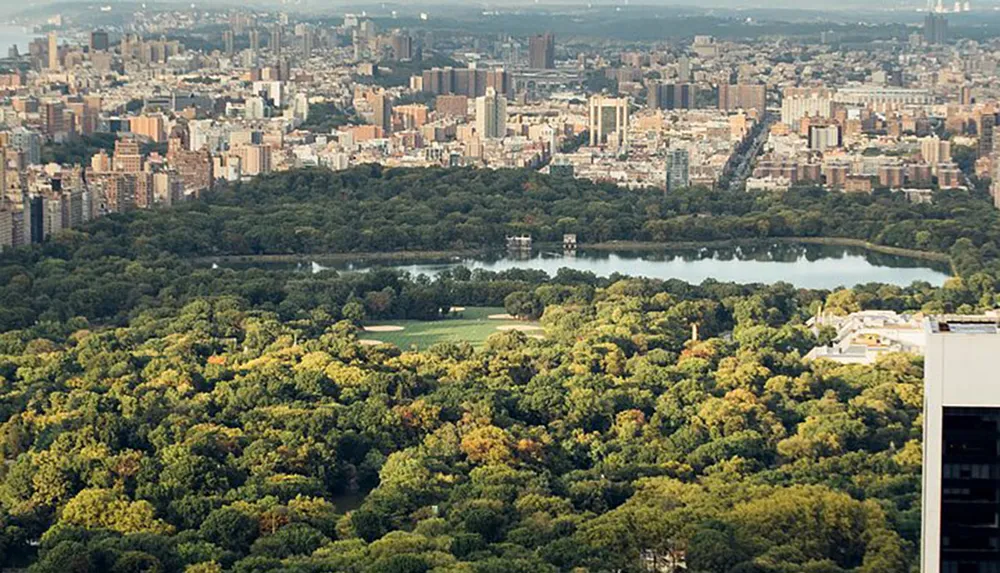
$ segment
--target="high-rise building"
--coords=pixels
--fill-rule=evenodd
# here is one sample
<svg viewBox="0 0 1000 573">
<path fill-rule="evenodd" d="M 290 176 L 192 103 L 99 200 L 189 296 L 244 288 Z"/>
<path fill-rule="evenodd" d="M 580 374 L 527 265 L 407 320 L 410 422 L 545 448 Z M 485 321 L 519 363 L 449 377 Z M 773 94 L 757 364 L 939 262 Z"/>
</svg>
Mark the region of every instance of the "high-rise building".
<svg viewBox="0 0 1000 573">
<path fill-rule="evenodd" d="M 88 181 L 97 192 L 103 206 L 102 210 L 106 212 L 117 213 L 127 212 L 135 208 L 138 189 L 138 179 L 147 175 L 143 173 L 133 173 L 118 172 L 92 176 Z"/>
<path fill-rule="evenodd" d="M 936 173 L 938 165 L 942 163 L 946 163 L 951 161 L 951 145 L 950 141 L 940 139 L 936 136 L 921 139 L 921 155 L 925 163 L 930 165 L 934 173 Z"/>
<path fill-rule="evenodd" d="M 112 170 L 116 172 L 125 173 L 140 173 L 143 169 L 143 161 L 138 142 L 133 139 L 120 139 L 115 142 L 114 153 L 112 157 Z"/>
<path fill-rule="evenodd" d="M 307 58 L 312 57 L 314 37 L 313 30 L 306 28 L 300 36 L 301 45 L 303 56 Z"/>
<path fill-rule="evenodd" d="M 292 108 L 294 118 L 303 121 L 307 120 L 309 113 L 309 101 L 307 95 L 304 93 L 297 93 L 293 99 Z"/>
<path fill-rule="evenodd" d="M 167 138 L 166 129 L 166 121 L 163 115 L 157 114 L 149 114 L 130 118 L 129 126 L 129 131 L 134 134 L 146 138 L 155 143 L 159 143 L 166 142 Z"/>
<path fill-rule="evenodd" d="M 510 74 L 503 69 L 456 68 L 449 67 L 426 70 L 422 72 L 420 83 L 422 91 L 436 95 L 464 95 L 470 97 L 479 97 L 485 95 L 487 88 L 491 87 L 501 94 L 508 95 L 512 93 L 512 79 Z"/>
<path fill-rule="evenodd" d="M 392 131 L 392 99 L 390 95 L 384 91 L 380 91 L 373 96 L 372 103 L 372 107 L 374 112 L 373 119 L 373 124 L 382 130 L 383 135 L 389 135 Z"/>
<path fill-rule="evenodd" d="M 154 203 L 169 206 L 182 200 L 183 196 L 183 182 L 177 173 L 166 171 L 161 171 L 153 174 L 152 178 L 153 194 Z"/>
<path fill-rule="evenodd" d="M 686 56 L 680 56 L 677 61 L 677 73 L 679 82 L 684 83 L 689 82 L 691 77 L 691 64 L 690 59 Z"/>
<path fill-rule="evenodd" d="M 26 215 L 27 227 L 29 231 L 30 242 L 34 244 L 43 243 L 45 236 L 46 202 L 43 197 L 34 195 L 26 197 Z"/>
<path fill-rule="evenodd" d="M 529 40 L 529 64 L 532 69 L 555 69 L 555 37 L 553 34 L 533 35 Z"/>
<path fill-rule="evenodd" d="M 272 26 L 270 30 L 269 47 L 272 53 L 273 54 L 280 55 L 282 47 L 282 26 L 277 23 Z"/>
<path fill-rule="evenodd" d="M 956 189 L 962 186 L 962 172 L 955 163 L 942 163 L 938 165 L 937 173 L 939 189 Z"/>
<path fill-rule="evenodd" d="M 90 49 L 92 52 L 101 51 L 107 51 L 110 45 L 108 32 L 101 30 L 95 30 L 91 32 L 90 39 Z"/>
<path fill-rule="evenodd" d="M 940 45 L 947 43 L 948 37 L 948 23 L 947 19 L 943 14 L 933 12 L 926 14 L 923 31 L 925 42 L 929 44 Z"/>
<path fill-rule="evenodd" d="M 405 130 L 418 129 L 427 123 L 429 119 L 429 110 L 426 105 L 418 104 L 407 104 L 409 105 L 394 106 L 393 113 Z"/>
<path fill-rule="evenodd" d="M 997 357 L 1000 353 L 1000 325 L 995 317 L 953 317 L 930 319 L 926 322 L 927 342 L 925 353 L 924 382 L 921 571 L 928 573 L 953 573 L 993 571 L 1000 570 L 1000 482 L 997 478 L 997 469 L 1000 465 L 1000 385 L 996 384 Z"/>
<path fill-rule="evenodd" d="M 352 41 L 355 53 L 355 59 L 359 60 L 367 57 L 371 57 L 378 49 L 379 39 L 377 31 L 377 27 L 373 21 L 369 20 L 365 20 L 360 23 L 358 27 L 352 31 Z"/>
<path fill-rule="evenodd" d="M 48 237 L 60 233 L 64 227 L 63 209 L 67 202 L 62 194 L 58 193 L 43 199 L 42 232 L 43 237 Z M 58 179 L 53 179 L 51 182 L 52 187 L 57 190 L 58 185 L 62 182 Z"/>
<path fill-rule="evenodd" d="M 840 127 L 837 125 L 809 125 L 809 149 L 823 152 L 840 147 L 842 143 Z"/>
<path fill-rule="evenodd" d="M 650 109 L 661 109 L 665 110 L 684 109 L 693 109 L 695 106 L 696 94 L 696 86 L 687 83 L 681 84 L 667 84 L 656 82 L 649 85 L 647 94 L 647 102 Z"/>
<path fill-rule="evenodd" d="M 60 70 L 58 44 L 58 37 L 55 31 L 49 31 L 47 38 L 47 69 L 52 70 Z"/>
<path fill-rule="evenodd" d="M 284 101 L 285 89 L 284 84 L 280 81 L 257 81 L 253 83 L 253 92 L 262 97 L 273 107 L 282 107 Z"/>
<path fill-rule="evenodd" d="M 977 125 L 977 129 L 979 137 L 978 146 L 978 153 L 979 157 L 987 157 L 991 155 L 994 149 L 995 134 L 997 121 L 997 116 L 992 113 L 984 113 L 978 118 Z"/>
<path fill-rule="evenodd" d="M 390 39 L 390 46 L 392 53 L 392 58 L 397 61 L 403 61 L 410 60 L 413 58 L 412 37 L 401 32 L 395 32 Z"/>
<path fill-rule="evenodd" d="M 620 147 L 627 144 L 628 139 L 629 111 L 629 102 L 627 98 L 612 98 L 598 95 L 591 97 L 588 107 L 590 146 L 598 146 L 612 144 Z"/>
<path fill-rule="evenodd" d="M 225 30 L 223 33 L 223 42 L 224 52 L 227 56 L 231 56 L 235 53 L 234 40 L 234 32 L 231 30 Z"/>
<path fill-rule="evenodd" d="M 66 131 L 64 111 L 65 111 L 65 104 L 59 100 L 53 100 L 41 103 L 40 110 L 43 121 L 43 126 L 46 134 L 50 139 L 55 140 L 59 139 Z"/>
<path fill-rule="evenodd" d="M 14 240 L 14 232 L 13 209 L 6 205 L 0 199 L 0 253 L 10 249 L 15 245 Z"/>
<path fill-rule="evenodd" d="M 189 194 L 197 197 L 201 192 L 210 188 L 214 179 L 212 156 L 207 147 L 200 147 L 190 151 L 184 149 L 183 142 L 180 138 L 174 137 L 168 141 L 167 161 L 170 167 L 176 170 L 182 181 L 185 194 Z M 195 143 L 192 137 L 192 145 Z"/>
<path fill-rule="evenodd" d="M 902 188 L 905 180 L 905 170 L 904 166 L 900 164 L 894 165 L 883 165 L 878 168 L 878 178 L 880 187 L 897 190 Z"/>
<path fill-rule="evenodd" d="M 486 95 L 476 99 L 476 131 L 481 139 L 497 139 L 505 137 L 506 133 L 507 109 L 506 99 L 493 88 L 487 88 Z"/>
<path fill-rule="evenodd" d="M 266 118 L 266 106 L 263 98 L 259 96 L 246 98 L 244 109 L 244 118 L 250 120 L 260 120 Z"/>
<path fill-rule="evenodd" d="M 268 173 L 272 170 L 271 159 L 271 147 L 268 145 L 259 145 L 254 144 L 241 146 L 237 151 L 241 161 L 242 174 L 248 176 L 254 176 Z"/>
<path fill-rule="evenodd" d="M 827 119 L 832 118 L 832 93 L 828 90 L 823 89 L 807 92 L 797 88 L 789 88 L 783 93 L 781 111 L 781 122 L 793 129 L 798 129 L 800 121 L 804 118 L 817 117 Z"/>
<path fill-rule="evenodd" d="M 248 33 L 249 39 L 249 48 L 252 52 L 257 53 L 260 48 L 260 34 L 258 28 L 251 28 Z"/>
<path fill-rule="evenodd" d="M 44 239 L 44 201 L 41 196 L 29 195 L 24 195 L 24 227 L 25 231 L 24 235 L 26 242 L 36 244 L 41 243 Z"/>
<path fill-rule="evenodd" d="M 719 86 L 719 109 L 726 111 L 755 109 L 762 112 L 766 110 L 766 88 L 764 85 L 742 84 L 731 85 L 723 84 Z"/>
<path fill-rule="evenodd" d="M 378 31 L 375 22 L 369 19 L 360 22 L 359 29 L 362 34 L 364 38 L 369 39 L 377 37 Z"/>
<path fill-rule="evenodd" d="M 41 162 L 41 154 L 42 136 L 37 132 L 20 126 L 10 131 L 8 142 L 9 147 L 16 150 L 21 153 L 26 165 L 37 164 Z"/>
<path fill-rule="evenodd" d="M 689 163 L 690 157 L 687 149 L 675 148 L 668 151 L 666 170 L 666 191 L 670 192 L 689 187 L 690 183 L 690 178 Z"/>
</svg>

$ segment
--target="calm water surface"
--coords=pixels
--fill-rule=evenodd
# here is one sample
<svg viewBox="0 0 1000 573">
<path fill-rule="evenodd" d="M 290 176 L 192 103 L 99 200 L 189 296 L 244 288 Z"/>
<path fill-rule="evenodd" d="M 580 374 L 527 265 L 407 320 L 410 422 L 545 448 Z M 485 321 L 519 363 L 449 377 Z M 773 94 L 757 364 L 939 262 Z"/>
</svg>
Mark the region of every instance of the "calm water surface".
<svg viewBox="0 0 1000 573">
<path fill-rule="evenodd" d="M 660 251 L 580 251 L 574 256 L 554 251 L 517 255 L 503 254 L 473 258 L 399 263 L 358 260 L 334 263 L 234 263 L 221 265 L 233 268 L 291 268 L 306 272 L 329 270 L 361 272 L 374 268 L 392 268 L 418 275 L 436 276 L 444 271 L 460 267 L 498 272 L 514 269 L 540 270 L 554 276 L 562 267 L 603 276 L 618 274 L 663 279 L 676 279 L 695 284 L 711 279 L 722 282 L 773 284 L 777 282 L 788 282 L 798 287 L 824 289 L 874 282 L 907 286 L 918 280 L 940 287 L 949 277 L 948 266 L 940 263 L 877 253 L 855 248 L 806 245 L 766 244 L 753 246 Z"/>
</svg>

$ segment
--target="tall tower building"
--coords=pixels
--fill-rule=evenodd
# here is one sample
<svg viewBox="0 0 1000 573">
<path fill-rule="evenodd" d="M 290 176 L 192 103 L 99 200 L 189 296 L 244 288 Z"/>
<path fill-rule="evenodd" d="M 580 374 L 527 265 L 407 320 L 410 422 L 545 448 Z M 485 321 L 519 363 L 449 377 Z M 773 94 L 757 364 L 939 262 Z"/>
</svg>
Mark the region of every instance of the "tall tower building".
<svg viewBox="0 0 1000 573">
<path fill-rule="evenodd" d="M 990 113 L 985 113 L 978 119 L 978 132 L 979 136 L 978 149 L 979 157 L 987 157 L 993 152 L 996 138 L 995 135 L 997 120 L 997 115 Z"/>
<path fill-rule="evenodd" d="M 666 170 L 666 191 L 671 192 L 686 188 L 690 186 L 689 161 L 689 153 L 687 149 L 675 148 L 668 151 Z"/>
<path fill-rule="evenodd" d="M 115 142 L 114 154 L 111 159 L 112 163 L 112 170 L 116 172 L 129 173 L 140 173 L 143 169 L 143 159 L 138 142 L 133 139 L 120 139 Z"/>
<path fill-rule="evenodd" d="M 934 136 L 921 139 L 921 156 L 925 162 L 931 166 L 933 172 L 936 173 L 939 164 L 951 162 L 951 142 L 947 140 L 941 140 L 936 135 Z"/>
<path fill-rule="evenodd" d="M 227 56 L 232 56 L 234 53 L 234 32 L 231 30 L 227 30 L 223 32 L 223 39 L 224 51 Z"/>
<path fill-rule="evenodd" d="M 926 15 L 923 30 L 925 42 L 929 44 L 940 45 L 947 43 L 948 33 L 948 22 L 943 13 L 931 12 Z"/>
<path fill-rule="evenodd" d="M 647 101 L 649 109 L 662 109 L 666 110 L 685 109 L 694 109 L 696 101 L 696 87 L 692 84 L 664 84 L 656 82 L 648 84 L 648 94 Z"/>
<path fill-rule="evenodd" d="M 476 131 L 481 139 L 498 139 L 506 136 L 507 109 L 506 99 L 490 86 L 486 91 L 486 95 L 476 99 Z"/>
<path fill-rule="evenodd" d="M 43 127 L 49 139 L 56 140 L 66 131 L 64 110 L 65 112 L 65 104 L 59 100 L 44 101 L 40 107 L 40 112 L 43 122 Z"/>
<path fill-rule="evenodd" d="M 682 83 L 689 82 L 691 77 L 691 64 L 690 59 L 686 55 L 678 57 L 677 64 L 678 80 Z"/>
<path fill-rule="evenodd" d="M 271 172 L 272 166 L 271 148 L 269 145 L 255 144 L 241 145 L 236 151 L 241 161 L 241 172 L 245 175 L 254 176 Z"/>
<path fill-rule="evenodd" d="M 374 113 L 373 121 L 375 125 L 381 128 L 384 135 L 386 136 L 392 132 L 392 101 L 391 96 L 383 91 L 374 95 L 372 106 Z"/>
<path fill-rule="evenodd" d="M 270 31 L 269 48 L 273 54 L 280 55 L 282 47 L 282 26 L 276 23 L 272 26 Z"/>
<path fill-rule="evenodd" d="M 393 59 L 399 61 L 411 60 L 413 57 L 412 37 L 401 32 L 396 32 L 391 36 L 390 43 Z"/>
<path fill-rule="evenodd" d="M 55 31 L 49 31 L 47 38 L 47 69 L 52 70 L 60 70 L 58 47 L 58 37 Z"/>
<path fill-rule="evenodd" d="M 553 34 L 533 35 L 529 40 L 529 62 L 532 69 L 555 69 L 555 37 Z"/>
<path fill-rule="evenodd" d="M 298 34 L 302 51 L 304 57 L 308 58 L 312 56 L 314 36 L 312 29 L 308 27 L 304 27 L 299 30 L 300 34 Z"/>
<path fill-rule="evenodd" d="M 90 39 L 90 51 L 94 52 L 99 51 L 107 51 L 110 45 L 108 32 L 101 30 L 95 30 L 91 32 Z"/>
<path fill-rule="evenodd" d="M 925 357 L 923 452 L 921 570 L 926 573 L 976 572 L 1000 570 L 1000 480 L 997 473 L 1000 466 L 1000 387 L 996 360 L 1000 353 L 1000 326 L 996 317 L 951 317 L 928 319 L 926 325 L 927 343 Z"/>
<path fill-rule="evenodd" d="M 759 111 L 766 111 L 766 86 L 753 84 L 737 84 L 733 85 L 723 84 L 719 86 L 719 109 L 726 111 L 755 109 Z"/>
<path fill-rule="evenodd" d="M 249 37 L 249 49 L 256 54 L 260 48 L 260 35 L 259 30 L 255 28 L 251 28 L 248 33 Z"/>
<path fill-rule="evenodd" d="M 629 103 L 627 98 L 612 98 L 598 95 L 592 97 L 589 102 L 589 124 L 590 146 L 613 145 L 620 147 L 626 145 L 628 141 L 629 109 Z"/>
<path fill-rule="evenodd" d="M 40 244 L 44 239 L 44 199 L 40 196 L 24 194 L 24 212 L 25 237 L 27 241 L 33 244 Z"/>
</svg>

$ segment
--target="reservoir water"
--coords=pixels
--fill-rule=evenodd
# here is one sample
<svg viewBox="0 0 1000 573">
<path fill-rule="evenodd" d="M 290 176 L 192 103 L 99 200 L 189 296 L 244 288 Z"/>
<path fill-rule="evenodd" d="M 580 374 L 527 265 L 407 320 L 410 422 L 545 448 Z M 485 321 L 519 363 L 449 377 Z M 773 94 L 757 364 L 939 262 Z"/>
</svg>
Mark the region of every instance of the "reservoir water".
<svg viewBox="0 0 1000 573">
<path fill-rule="evenodd" d="M 227 262 L 220 265 L 231 268 L 286 268 L 309 272 L 328 270 L 362 272 L 374 268 L 392 268 L 416 275 L 423 274 L 433 277 L 446 270 L 461 267 L 498 272 L 514 269 L 541 270 L 553 277 L 562 267 L 606 277 L 615 274 L 662 279 L 676 279 L 695 284 L 711 279 L 721 282 L 772 284 L 778 282 L 786 282 L 802 288 L 829 289 L 866 283 L 882 283 L 906 286 L 918 281 L 940 286 L 950 277 L 948 264 L 918 259 L 878 253 L 859 248 L 776 243 L 733 247 L 651 251 L 580 251 L 573 255 L 557 251 L 537 251 L 518 255 L 504 254 L 480 257 L 408 262 L 346 259 L 317 262 L 307 257 L 300 263 Z"/>
</svg>

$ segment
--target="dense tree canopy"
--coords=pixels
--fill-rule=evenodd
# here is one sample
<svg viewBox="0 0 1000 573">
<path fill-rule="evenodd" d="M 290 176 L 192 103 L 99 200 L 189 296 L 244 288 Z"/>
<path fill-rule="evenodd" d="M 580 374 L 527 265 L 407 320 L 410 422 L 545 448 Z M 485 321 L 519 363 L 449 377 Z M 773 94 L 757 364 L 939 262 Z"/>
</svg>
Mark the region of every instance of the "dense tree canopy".
<svg viewBox="0 0 1000 573">
<path fill-rule="evenodd" d="M 659 571 L 684 562 L 693 573 L 909 572 L 916 560 L 919 524 L 921 360 L 893 354 L 868 367 L 803 361 L 802 356 L 821 339 L 803 325 L 821 304 L 836 314 L 867 308 L 960 312 L 996 305 L 996 275 L 991 271 L 996 218 L 975 194 L 943 194 L 934 206 L 912 206 L 892 196 L 856 197 L 799 191 L 783 196 L 695 192 L 666 196 L 550 178 L 519 171 L 385 171 L 372 167 L 337 174 L 315 170 L 289 173 L 226 189 L 178 209 L 113 216 L 0 259 L 0 450 L 0 566 L 28 566 L 35 572 L 454 572 Z M 512 232 L 528 232 L 545 241 L 575 231 L 587 241 L 742 238 L 778 235 L 834 235 L 950 252 L 961 275 L 945 287 L 866 285 L 833 293 L 778 285 L 689 284 L 561 271 L 553 278 L 534 271 L 485 272 L 457 269 L 432 280 L 385 271 L 354 274 L 209 269 L 188 259 L 212 254 L 482 248 Z M 541 317 L 545 339 L 498 332 L 481 347 L 443 343 L 420 352 L 359 343 L 358 324 L 375 318 L 435 319 L 454 304 L 502 306 L 522 318 Z"/>
<path fill-rule="evenodd" d="M 695 571 L 727 573 L 750 562 L 774 571 L 907 571 L 914 557 L 918 518 L 920 365 L 914 357 L 890 356 L 873 368 L 802 362 L 800 355 L 816 341 L 801 324 L 813 297 L 781 286 L 727 297 L 686 298 L 669 293 L 661 283 L 633 279 L 575 293 L 546 308 L 544 342 L 514 332 L 497 334 L 479 351 L 467 345 L 439 345 L 419 353 L 359 345 L 356 326 L 321 314 L 290 321 L 233 296 L 195 299 L 175 312 L 144 311 L 125 328 L 77 331 L 63 341 L 7 335 L 1 358 L 4 472 L 0 487 L 7 564 L 32 559 L 30 539 L 41 539 L 34 570 L 211 571 L 477 571 L 640 570 L 646 562 L 667 564 L 687 557 Z M 686 341 L 691 322 L 700 324 L 706 340 Z M 740 307 L 764 309 L 762 319 Z M 531 290 L 538 299 L 553 285 Z"/>
<path fill-rule="evenodd" d="M 64 248 L 108 249 L 107 238 L 115 237 L 114 254 L 135 258 L 167 253 L 184 257 L 224 254 L 259 254 L 376 252 L 499 248 L 509 234 L 528 233 L 538 241 L 561 242 L 563 233 L 577 233 L 582 244 L 610 241 L 680 241 L 749 240 L 773 237 L 842 237 L 860 239 L 883 245 L 948 253 L 962 247 L 966 265 L 995 258 L 1000 221 L 988 198 L 971 191 L 941 191 L 933 204 L 910 204 L 902 195 L 883 191 L 874 195 L 829 193 L 821 190 L 798 189 L 782 194 L 691 189 L 668 194 L 647 189 L 631 190 L 610 185 L 542 175 L 525 170 L 423 169 L 385 169 L 374 165 L 340 172 L 315 169 L 279 173 L 219 190 L 196 202 L 165 212 L 140 211 L 103 218 L 84 231 L 90 240 L 84 245 L 64 239 Z"/>
</svg>

